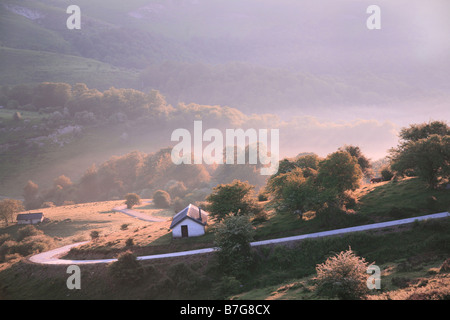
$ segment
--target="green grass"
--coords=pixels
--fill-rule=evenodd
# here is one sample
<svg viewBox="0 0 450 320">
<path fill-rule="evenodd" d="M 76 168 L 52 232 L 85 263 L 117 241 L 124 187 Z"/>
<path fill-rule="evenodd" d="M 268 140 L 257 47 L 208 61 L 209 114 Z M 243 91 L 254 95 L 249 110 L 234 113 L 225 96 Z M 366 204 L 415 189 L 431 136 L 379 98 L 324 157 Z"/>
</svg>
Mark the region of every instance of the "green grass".
<svg viewBox="0 0 450 320">
<path fill-rule="evenodd" d="M 450 190 L 432 190 L 427 188 L 425 183 L 417 178 L 409 178 L 405 180 L 396 182 L 390 182 L 376 186 L 372 186 L 369 192 L 365 192 L 362 188 L 363 194 L 359 199 L 359 203 L 355 214 L 349 214 L 341 217 L 337 217 L 332 223 L 326 223 L 321 217 L 308 220 L 301 219 L 298 215 L 295 215 L 291 212 L 281 212 L 270 216 L 268 220 L 257 225 L 256 240 L 285 237 L 294 235 L 311 233 L 333 229 L 393 220 L 447 211 L 450 209 Z"/>
<path fill-rule="evenodd" d="M 358 210 L 359 214 L 381 219 L 388 218 L 399 218 L 415 216 L 447 211 L 450 209 L 450 190 L 433 190 L 428 188 L 424 182 L 417 178 L 410 178 L 396 182 L 391 181 L 374 189 L 359 199 L 360 203 Z"/>
<path fill-rule="evenodd" d="M 395 289 L 391 283 L 392 277 L 406 276 L 410 278 L 415 278 L 424 275 L 428 270 L 441 264 L 450 253 L 450 219 L 436 221 L 418 222 L 410 228 L 400 232 L 394 232 L 383 234 L 379 234 L 371 232 L 359 233 L 337 237 L 305 240 L 290 248 L 278 246 L 272 248 L 266 247 L 260 248 L 258 255 L 259 259 L 248 281 L 247 286 L 255 288 L 239 295 L 239 299 L 265 299 L 269 297 L 279 288 L 287 284 L 302 283 L 296 287 L 304 288 L 315 274 L 315 266 L 325 261 L 328 256 L 346 250 L 350 247 L 358 256 L 363 257 L 370 263 L 374 263 L 384 270 L 392 264 L 397 265 L 406 261 L 410 263 L 406 271 L 398 268 L 396 273 L 382 278 L 382 285 L 385 291 Z M 291 298 L 300 299 L 316 299 L 309 290 L 293 290 Z M 283 298 L 290 297 L 283 294 Z"/>
<path fill-rule="evenodd" d="M 382 293 L 396 288 L 393 281 L 393 277 L 404 277 L 412 279 L 428 275 L 430 268 L 437 268 L 450 253 L 450 220 L 419 222 L 404 231 L 381 234 L 375 233 L 363 233 L 319 239 L 311 239 L 300 242 L 291 247 L 261 247 L 255 253 L 255 263 L 248 271 L 248 277 L 239 280 L 242 284 L 241 292 L 229 292 L 230 296 L 240 299 L 322 299 L 314 293 L 312 278 L 315 274 L 315 266 L 325 261 L 327 257 L 350 247 L 356 254 L 377 265 L 386 273 L 390 268 L 394 268 L 394 273 L 382 274 Z M 147 274 L 140 284 L 131 287 L 115 285 L 108 273 L 106 265 L 90 266 L 82 266 L 83 290 L 72 292 L 66 289 L 65 282 L 67 278 L 64 267 L 37 266 L 18 262 L 0 272 L 0 294 L 9 299 L 169 299 L 174 298 L 189 299 L 214 299 L 213 288 L 220 279 L 220 275 L 214 269 L 214 261 L 204 255 L 187 258 L 142 262 Z M 169 271 L 172 266 L 182 263 L 193 274 L 189 277 L 196 280 L 188 286 L 195 289 L 195 295 L 190 291 L 182 290 L 186 284 L 179 283 L 180 279 L 171 278 Z M 400 267 L 408 261 L 407 267 Z"/>
</svg>

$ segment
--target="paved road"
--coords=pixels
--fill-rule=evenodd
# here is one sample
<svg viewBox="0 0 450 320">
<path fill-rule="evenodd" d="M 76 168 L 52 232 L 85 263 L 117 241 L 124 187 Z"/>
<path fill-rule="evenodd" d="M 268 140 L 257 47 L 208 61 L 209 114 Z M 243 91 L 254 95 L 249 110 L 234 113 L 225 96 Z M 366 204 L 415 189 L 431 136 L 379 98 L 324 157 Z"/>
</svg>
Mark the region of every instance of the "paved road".
<svg viewBox="0 0 450 320">
<path fill-rule="evenodd" d="M 444 212 L 423 216 L 391 221 L 359 226 L 320 232 L 296 236 L 260 241 L 250 243 L 253 246 L 257 246 L 282 243 L 301 240 L 309 238 L 323 237 L 355 232 L 364 231 L 407 224 L 412 223 L 417 220 L 420 221 L 424 220 L 445 218 L 450 216 L 450 212 Z M 89 242 L 88 240 L 84 242 L 79 242 L 46 252 L 35 255 L 29 258 L 29 260 L 35 263 L 51 265 L 73 265 L 107 263 L 116 261 L 117 259 L 82 260 L 67 260 L 57 258 L 68 252 L 73 247 L 80 246 Z M 214 252 L 217 248 L 208 248 L 204 249 L 194 250 L 146 256 L 141 256 L 136 259 L 140 260 L 148 260 L 193 255 Z"/>
<path fill-rule="evenodd" d="M 128 209 L 126 205 L 124 205 L 113 208 L 112 211 L 119 212 L 126 214 L 133 217 L 144 221 L 153 222 L 159 222 L 166 221 L 166 219 L 162 219 L 150 216 L 146 214 L 130 209 Z M 151 201 L 147 201 L 144 203 L 150 203 L 153 201 L 149 200 Z"/>
</svg>

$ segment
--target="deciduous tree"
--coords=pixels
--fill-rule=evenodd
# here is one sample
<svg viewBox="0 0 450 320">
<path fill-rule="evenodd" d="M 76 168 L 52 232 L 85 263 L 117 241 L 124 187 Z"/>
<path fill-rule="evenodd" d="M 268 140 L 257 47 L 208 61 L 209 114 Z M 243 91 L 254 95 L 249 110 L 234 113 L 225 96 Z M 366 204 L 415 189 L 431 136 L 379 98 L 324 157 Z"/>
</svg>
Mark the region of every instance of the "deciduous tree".
<svg viewBox="0 0 450 320">
<path fill-rule="evenodd" d="M 247 182 L 242 182 L 239 180 L 234 180 L 232 183 L 219 185 L 213 188 L 213 192 L 205 199 L 209 203 L 207 209 L 213 217 L 214 217 L 219 221 L 223 220 L 228 214 L 239 215 L 257 214 L 261 209 L 258 205 L 253 195 L 253 191 L 254 187 Z"/>
<path fill-rule="evenodd" d="M 0 218 L 4 220 L 6 225 L 8 225 L 8 223 L 13 221 L 14 217 L 15 214 L 19 212 L 24 210 L 23 204 L 20 200 L 10 199 L 5 199 L 0 201 Z"/>
</svg>

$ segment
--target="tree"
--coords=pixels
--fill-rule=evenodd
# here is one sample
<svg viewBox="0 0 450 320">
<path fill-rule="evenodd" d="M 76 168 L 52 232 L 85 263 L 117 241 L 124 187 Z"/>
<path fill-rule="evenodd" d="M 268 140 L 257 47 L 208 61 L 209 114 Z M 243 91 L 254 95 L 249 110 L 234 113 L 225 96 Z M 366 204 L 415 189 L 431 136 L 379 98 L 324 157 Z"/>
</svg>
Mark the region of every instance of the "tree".
<svg viewBox="0 0 450 320">
<path fill-rule="evenodd" d="M 0 201 L 0 218 L 4 220 L 7 226 L 10 220 L 12 222 L 14 218 L 14 214 L 20 212 L 24 210 L 24 208 L 21 201 L 20 200 L 10 199 L 5 199 Z"/>
<path fill-rule="evenodd" d="M 397 148 L 390 149 L 391 168 L 400 175 L 414 174 L 426 182 L 430 188 L 437 188 L 439 184 L 448 182 L 450 175 L 450 127 L 444 122 L 435 121 L 427 124 L 412 125 L 408 128 L 403 128 L 400 133 L 400 142 Z"/>
<path fill-rule="evenodd" d="M 432 135 L 436 134 L 442 136 L 450 135 L 450 128 L 445 121 L 433 121 L 432 122 L 419 124 L 413 124 L 406 128 L 402 128 L 399 135 L 401 140 L 400 146 L 404 146 L 411 142 L 412 142 L 427 138 Z"/>
<path fill-rule="evenodd" d="M 403 147 L 401 152 L 392 152 L 393 158 L 392 168 L 401 174 L 401 175 L 410 170 L 420 178 L 425 181 L 430 188 L 435 189 L 440 185 L 438 184 L 448 182 L 450 175 L 450 135 L 444 136 L 434 135 L 429 137 L 408 143 L 408 145 Z"/>
<path fill-rule="evenodd" d="M 128 209 L 130 209 L 135 205 L 140 204 L 140 200 L 141 200 L 139 196 L 135 193 L 128 193 L 125 197 L 126 200 L 125 203 L 126 204 Z"/>
<path fill-rule="evenodd" d="M 341 196 L 346 191 L 354 191 L 359 187 L 362 176 L 362 172 L 356 158 L 352 156 L 347 152 L 343 151 L 338 151 L 331 154 L 324 160 L 320 162 L 317 178 L 320 185 L 327 194 L 332 198 Z"/>
<path fill-rule="evenodd" d="M 37 196 L 38 196 L 39 188 L 37 184 L 30 180 L 29 180 L 25 186 L 23 190 L 23 193 L 25 206 L 27 210 L 31 210 L 36 208 L 39 206 Z"/>
<path fill-rule="evenodd" d="M 254 230 L 247 216 L 235 216 L 231 215 L 226 217 L 222 222 L 218 224 L 214 232 L 215 238 L 215 245 L 218 249 L 216 253 L 221 267 L 226 274 L 238 277 L 245 274 L 252 261 L 251 248 L 250 244 L 253 239 Z"/>
<path fill-rule="evenodd" d="M 94 163 L 83 175 L 81 179 L 77 190 L 78 196 L 78 202 L 84 202 L 95 201 L 99 196 L 99 183 L 98 172 Z"/>
<path fill-rule="evenodd" d="M 213 192 L 205 199 L 208 203 L 207 209 L 213 217 L 214 217 L 219 221 L 223 220 L 228 214 L 241 215 L 258 214 L 262 210 L 256 202 L 255 198 L 253 196 L 253 191 L 254 187 L 247 182 L 242 182 L 239 180 L 234 180 L 232 183 L 219 185 L 213 188 Z"/>
<path fill-rule="evenodd" d="M 54 180 L 54 187 L 58 186 L 58 185 L 62 187 L 62 188 L 66 188 L 72 186 L 73 183 L 72 183 L 71 179 L 64 175 L 60 175 L 59 177 Z"/>
<path fill-rule="evenodd" d="M 352 300 L 361 298 L 368 292 L 367 283 L 368 274 L 366 273 L 368 265 L 364 258 L 357 257 L 351 249 L 349 249 L 329 258 L 322 264 L 317 265 L 316 268 L 317 275 L 315 278 L 317 285 L 316 290 L 321 294 L 332 298 L 336 297 L 340 299 Z"/>
<path fill-rule="evenodd" d="M 294 211 L 299 210 L 302 212 L 308 211 L 316 208 L 319 203 L 318 193 L 319 194 L 315 176 L 305 176 L 304 170 L 298 168 L 288 173 L 284 174 L 283 185 L 281 192 L 283 203 L 287 208 Z"/>
<path fill-rule="evenodd" d="M 366 178 L 370 178 L 373 174 L 372 166 L 369 159 L 365 156 L 363 154 L 361 150 L 358 146 L 346 145 L 338 150 L 342 151 L 346 151 L 352 156 L 356 158 L 361 170 L 363 174 Z"/>
<path fill-rule="evenodd" d="M 170 207 L 171 201 L 170 195 L 165 191 L 163 190 L 158 190 L 154 193 L 153 198 L 153 202 L 157 208 L 166 208 Z"/>
</svg>

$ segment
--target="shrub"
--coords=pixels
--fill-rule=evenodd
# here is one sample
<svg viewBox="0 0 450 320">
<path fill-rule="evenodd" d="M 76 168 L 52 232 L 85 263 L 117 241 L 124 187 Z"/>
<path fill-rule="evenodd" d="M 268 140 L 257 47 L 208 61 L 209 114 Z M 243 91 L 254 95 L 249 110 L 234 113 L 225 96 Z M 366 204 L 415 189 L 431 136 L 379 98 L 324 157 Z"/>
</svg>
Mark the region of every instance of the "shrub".
<svg viewBox="0 0 450 320">
<path fill-rule="evenodd" d="M 216 253 L 221 267 L 226 274 L 237 277 L 244 276 L 248 271 L 249 266 L 252 264 L 253 260 L 250 243 L 253 239 L 254 230 L 250 222 L 246 216 L 229 216 L 218 224 L 215 230 L 215 237 L 214 239 L 215 245 L 218 249 Z"/>
<path fill-rule="evenodd" d="M 166 191 L 162 190 L 158 190 L 154 193 L 153 198 L 153 202 L 157 208 L 166 208 L 170 207 L 171 200 L 170 196 Z"/>
<path fill-rule="evenodd" d="M 214 286 L 213 291 L 215 298 L 221 300 L 225 299 L 230 296 L 230 295 L 239 293 L 242 289 L 241 288 L 241 283 L 235 277 L 229 276 L 223 276 L 220 281 Z"/>
<path fill-rule="evenodd" d="M 17 233 L 17 241 L 21 241 L 26 238 L 32 236 L 38 235 L 42 235 L 43 233 L 43 231 L 42 230 L 38 230 L 36 227 L 32 225 L 29 225 L 19 229 Z"/>
<path fill-rule="evenodd" d="M 394 173 L 388 168 L 387 167 L 383 169 L 382 168 L 381 175 L 383 179 L 383 181 L 389 181 L 394 177 Z"/>
<path fill-rule="evenodd" d="M 258 193 L 258 201 L 263 202 L 263 201 L 267 201 L 268 199 L 268 193 L 264 191 L 260 191 L 262 192 Z"/>
<path fill-rule="evenodd" d="M 319 222 L 321 227 L 334 229 L 343 226 L 347 217 L 346 212 L 332 203 L 330 205 L 326 203 L 316 211 L 316 218 Z"/>
<path fill-rule="evenodd" d="M 366 272 L 368 265 L 364 258 L 361 258 L 355 255 L 353 251 L 349 249 L 329 258 L 323 263 L 316 266 L 317 275 L 315 279 L 317 283 L 316 289 L 319 294 L 330 297 L 349 300 L 352 299 L 361 299 L 368 291 L 367 285 L 366 283 L 368 276 Z"/>
<path fill-rule="evenodd" d="M 167 274 L 172 280 L 174 285 L 181 293 L 186 294 L 193 294 L 199 286 L 200 279 L 200 275 L 194 271 L 191 267 L 186 264 L 181 262 L 173 265 L 169 267 Z"/>
<path fill-rule="evenodd" d="M 34 235 L 28 237 L 22 241 L 18 242 L 18 246 L 15 248 L 13 253 L 18 253 L 23 256 L 26 256 L 38 252 L 42 252 L 47 250 L 52 247 L 53 241 L 50 237 L 43 235 Z"/>
<path fill-rule="evenodd" d="M 144 275 L 144 270 L 134 254 L 130 252 L 125 252 L 120 254 L 117 261 L 111 264 L 108 269 L 109 274 L 121 285 L 134 285 L 138 283 L 143 279 Z"/>
<path fill-rule="evenodd" d="M 47 250 L 53 246 L 53 239 L 47 236 L 41 234 L 39 235 L 35 235 L 29 236 L 22 241 L 18 242 L 12 240 L 8 240 L 3 243 L 0 247 L 0 256 L 3 257 L 10 254 L 18 254 L 22 256 L 26 256 L 38 252 L 42 252 Z"/>
<path fill-rule="evenodd" d="M 91 231 L 90 236 L 92 240 L 98 239 L 100 234 L 100 232 L 96 230 L 92 230 L 94 231 Z"/>
<path fill-rule="evenodd" d="M 0 261 L 4 261 L 6 255 L 10 254 L 14 252 L 14 248 L 17 246 L 17 242 L 13 240 L 5 240 L 0 246 Z"/>
<path fill-rule="evenodd" d="M 134 241 L 133 238 L 128 238 L 126 241 L 125 245 L 128 246 L 126 247 L 132 246 L 134 245 Z"/>
<path fill-rule="evenodd" d="M 409 286 L 412 280 L 406 277 L 394 277 L 391 279 L 391 283 L 395 286 L 399 288 L 405 288 Z"/>
<path fill-rule="evenodd" d="M 12 240 L 12 238 L 10 234 L 1 234 L 0 237 L 0 246 L 4 243 L 9 240 Z"/>
</svg>

